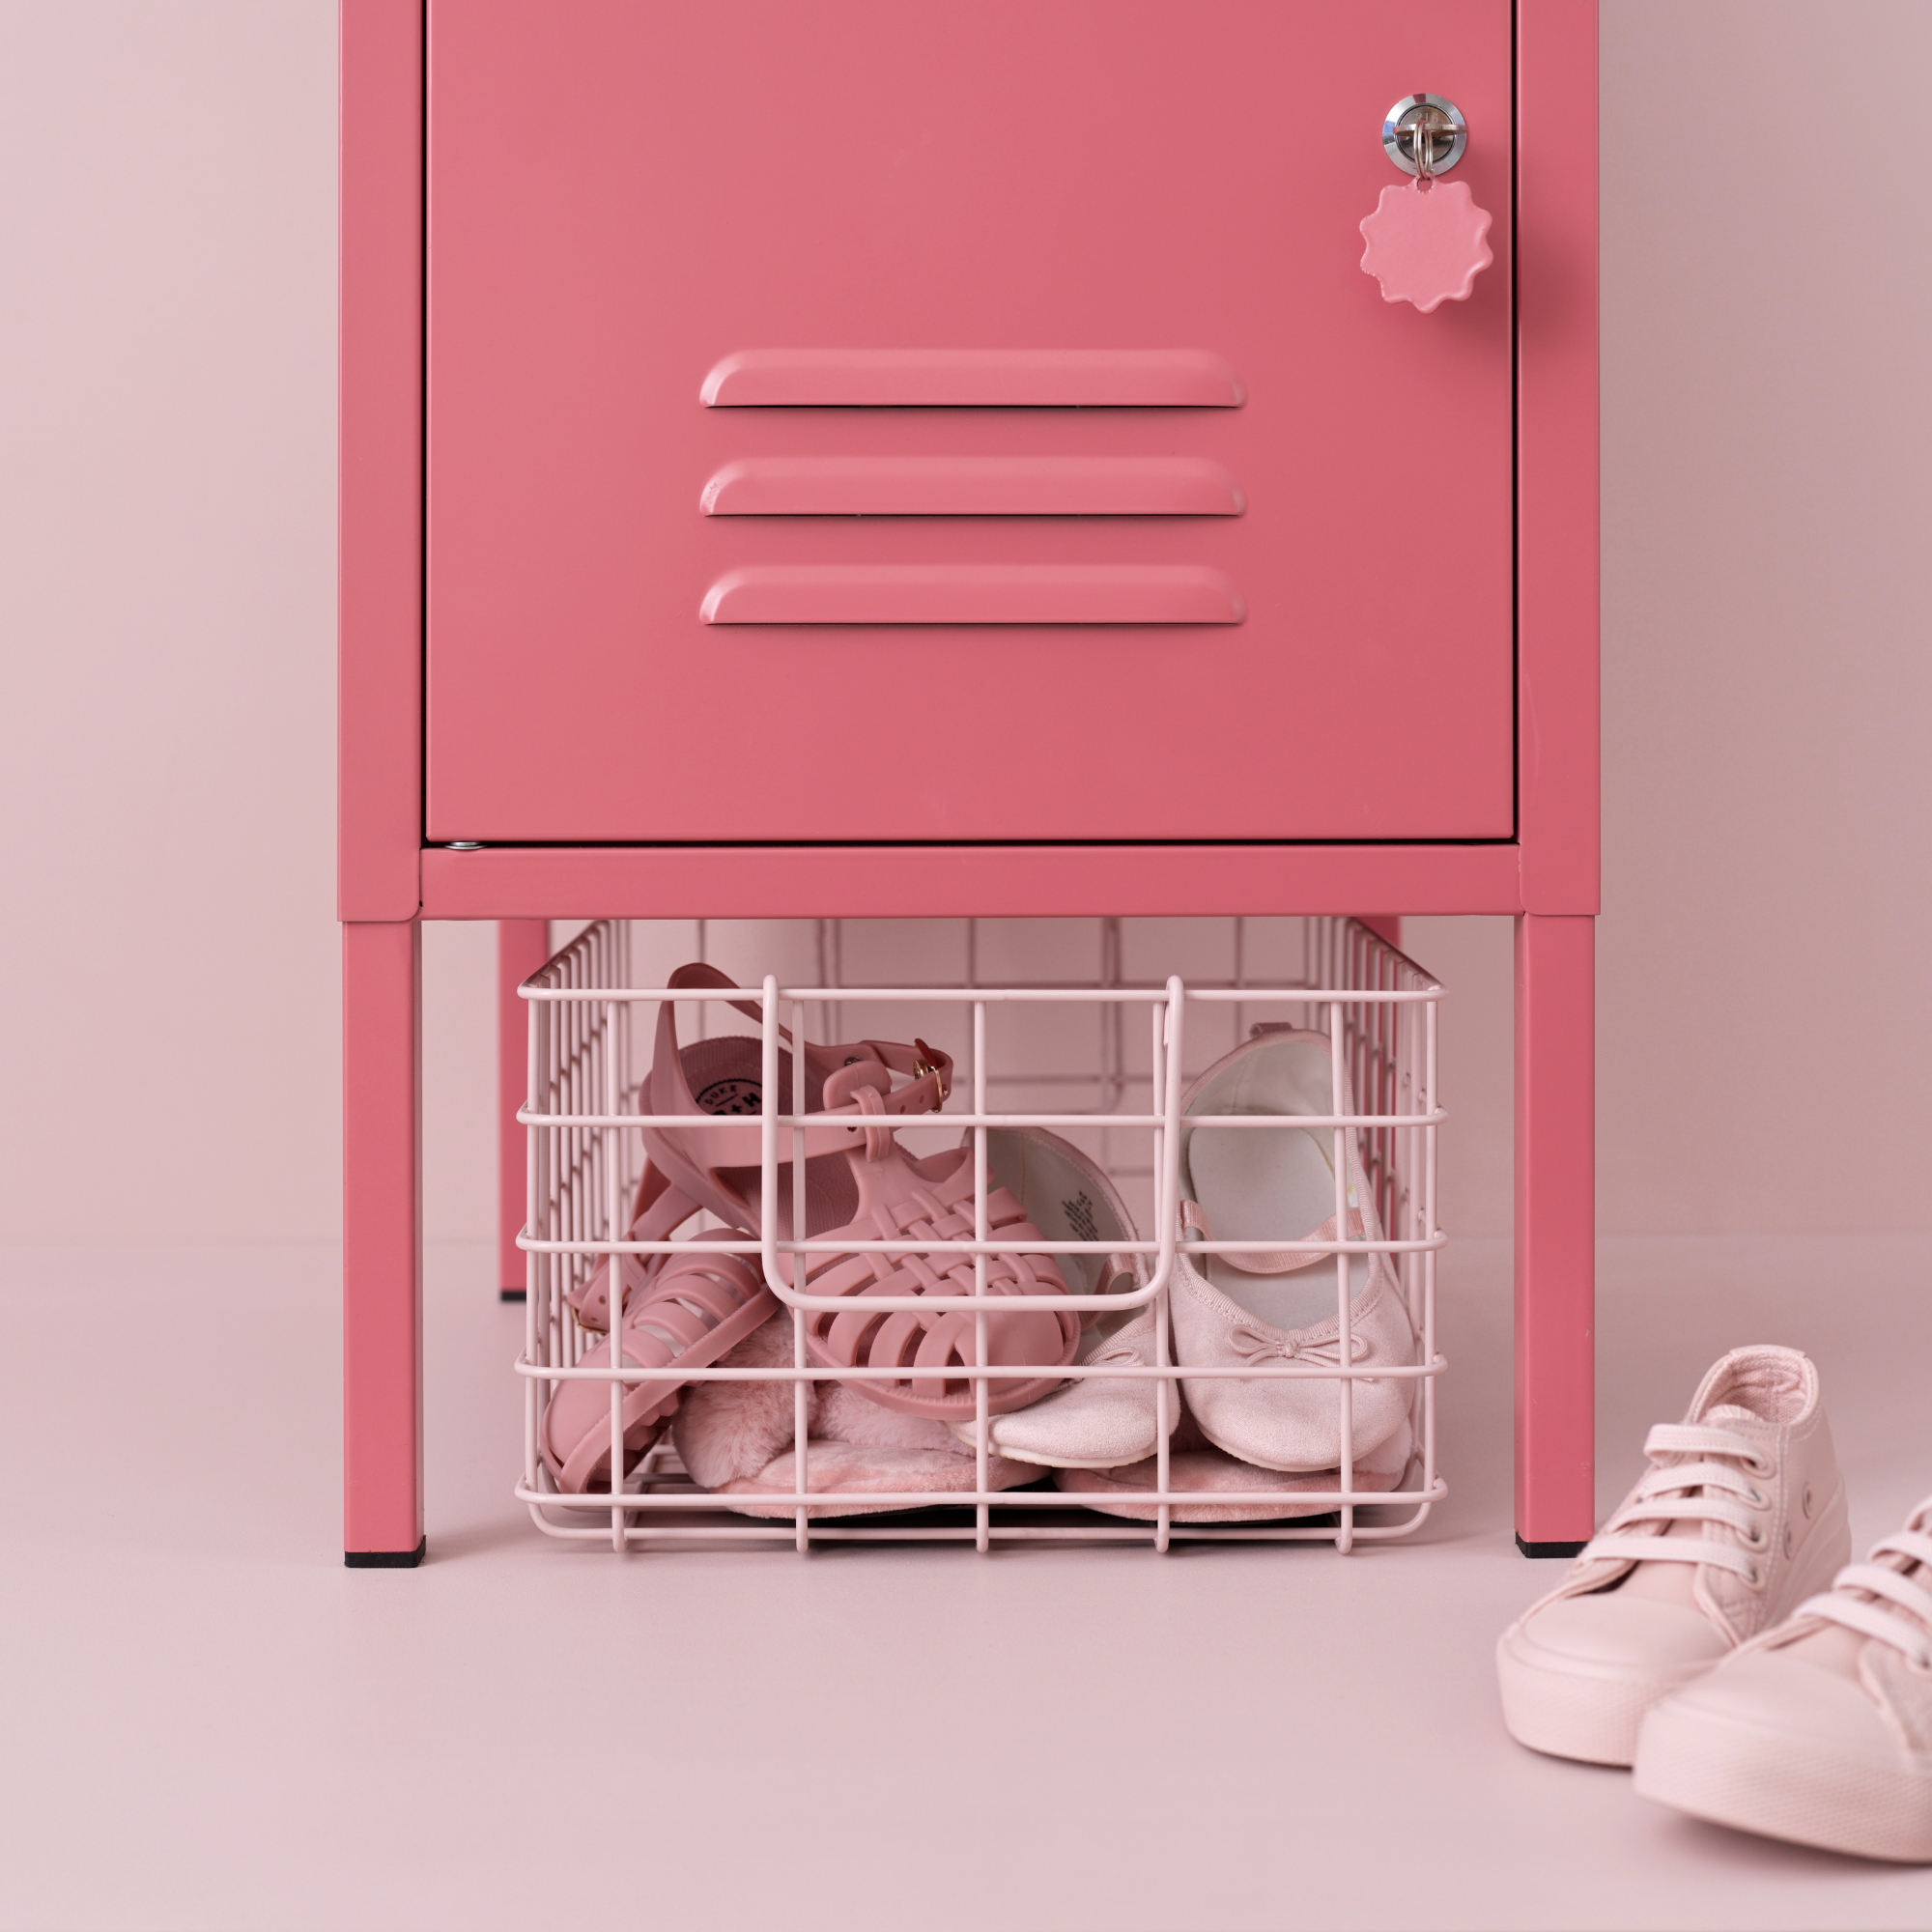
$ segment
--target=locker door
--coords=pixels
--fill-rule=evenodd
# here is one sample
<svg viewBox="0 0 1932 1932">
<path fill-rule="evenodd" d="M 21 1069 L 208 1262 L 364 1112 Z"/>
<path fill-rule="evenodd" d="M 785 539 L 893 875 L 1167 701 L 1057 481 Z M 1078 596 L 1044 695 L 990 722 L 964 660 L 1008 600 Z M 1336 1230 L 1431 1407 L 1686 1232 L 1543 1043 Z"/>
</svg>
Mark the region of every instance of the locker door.
<svg viewBox="0 0 1932 1932">
<path fill-rule="evenodd" d="M 429 835 L 434 841 L 1507 838 L 1514 831 L 1509 0 L 991 0 L 910 6 L 903 0 L 432 0 L 430 43 Z M 1456 100 L 1471 128 L 1459 179 L 1492 214 L 1494 262 L 1466 299 L 1423 315 L 1362 273 L 1359 223 L 1396 175 L 1378 142 L 1389 102 L 1424 89 Z"/>
</svg>

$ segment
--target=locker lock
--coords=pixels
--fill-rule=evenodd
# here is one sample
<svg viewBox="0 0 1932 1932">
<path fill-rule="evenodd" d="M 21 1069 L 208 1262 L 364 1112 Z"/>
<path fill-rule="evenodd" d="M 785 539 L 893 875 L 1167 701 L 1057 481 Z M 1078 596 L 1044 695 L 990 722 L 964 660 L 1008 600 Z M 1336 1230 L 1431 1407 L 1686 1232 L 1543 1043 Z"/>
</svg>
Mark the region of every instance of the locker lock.
<svg viewBox="0 0 1932 1932">
<path fill-rule="evenodd" d="M 1436 177 L 1455 167 L 1464 154 L 1467 138 L 1466 123 L 1460 109 L 1452 101 L 1434 94 L 1414 93 L 1401 97 L 1388 111 L 1382 128 L 1382 143 L 1389 159 L 1401 171 L 1411 176 Z"/>
</svg>

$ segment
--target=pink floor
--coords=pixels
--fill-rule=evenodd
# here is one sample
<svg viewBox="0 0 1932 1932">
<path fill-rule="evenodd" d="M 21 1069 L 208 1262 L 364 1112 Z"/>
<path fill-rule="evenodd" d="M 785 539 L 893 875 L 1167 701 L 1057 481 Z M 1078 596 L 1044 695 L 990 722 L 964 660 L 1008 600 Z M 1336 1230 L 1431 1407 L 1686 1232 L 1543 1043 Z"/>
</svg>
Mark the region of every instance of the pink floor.
<svg viewBox="0 0 1932 1932">
<path fill-rule="evenodd" d="M 338 1545 L 335 1254 L 327 1247 L 0 1250 L 0 1292 L 14 1370 L 0 1426 L 10 1466 L 0 1673 L 9 1801 L 0 1817 L 0 1926 L 137 1928 L 673 1925 L 1140 1927 L 1917 1927 L 1932 1926 L 1932 1872 L 1875 1868 L 1697 1827 L 1635 1800 L 1624 1776 L 1533 1757 L 1501 1732 L 1489 1660 L 1494 1634 L 1556 1570 L 1521 1560 L 1508 1537 L 1508 1251 L 1465 1241 L 1444 1263 L 1444 1463 L 1457 1492 L 1422 1545 L 1338 1557 L 1313 1548 L 1003 1553 L 923 1548 L 631 1556 L 559 1549 L 538 1538 L 512 1501 L 521 1312 L 491 1299 L 488 1251 L 452 1244 L 429 1256 L 428 1562 L 418 1573 L 345 1573 Z M 1793 1341 L 1819 1358 L 1862 1543 L 1932 1487 L 1932 1238 L 1610 1241 L 1603 1256 L 1601 1503 L 1630 1480 L 1645 1424 L 1677 1413 L 1709 1358 L 1743 1340 Z"/>
</svg>

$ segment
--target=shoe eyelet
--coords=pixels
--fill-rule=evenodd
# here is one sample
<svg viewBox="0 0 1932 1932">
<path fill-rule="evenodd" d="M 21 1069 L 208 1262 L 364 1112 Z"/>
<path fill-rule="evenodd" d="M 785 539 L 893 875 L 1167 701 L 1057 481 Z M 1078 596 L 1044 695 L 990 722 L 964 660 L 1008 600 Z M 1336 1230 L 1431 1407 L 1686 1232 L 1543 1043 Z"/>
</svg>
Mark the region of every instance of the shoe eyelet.
<svg viewBox="0 0 1932 1932">
<path fill-rule="evenodd" d="M 1794 1538 L 1791 1530 L 1788 1525 L 1784 1531 L 1783 1546 L 1784 1553 L 1787 1559 L 1791 1558 L 1794 1553 Z"/>
<path fill-rule="evenodd" d="M 1756 1589 L 1762 1585 L 1762 1574 L 1758 1566 L 1754 1564 L 1747 1567 L 1746 1574 L 1746 1579 L 1750 1588 Z"/>
<path fill-rule="evenodd" d="M 1760 1549 L 1764 1548 L 1767 1540 L 1766 1533 L 1761 1525 L 1754 1524 L 1743 1537 L 1747 1548 Z"/>
<path fill-rule="evenodd" d="M 1753 1507 L 1762 1509 L 1769 1506 L 1770 1499 L 1766 1494 L 1755 1488 L 1751 1488 L 1747 1492 L 1747 1500 Z"/>
<path fill-rule="evenodd" d="M 1810 1484 L 1805 1484 L 1803 1490 L 1802 1496 L 1802 1506 L 1804 1517 L 1808 1520 L 1813 1513 L 1813 1493 Z"/>
</svg>

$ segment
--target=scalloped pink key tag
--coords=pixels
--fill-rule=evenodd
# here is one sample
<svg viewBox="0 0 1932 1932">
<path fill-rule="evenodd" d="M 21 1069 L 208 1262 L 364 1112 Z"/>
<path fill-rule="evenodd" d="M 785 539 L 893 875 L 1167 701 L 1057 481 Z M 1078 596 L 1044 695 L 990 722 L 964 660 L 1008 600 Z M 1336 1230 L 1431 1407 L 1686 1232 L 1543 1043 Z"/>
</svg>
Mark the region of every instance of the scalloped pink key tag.
<svg viewBox="0 0 1932 1932">
<path fill-rule="evenodd" d="M 1476 275 L 1494 261 L 1486 238 L 1493 217 L 1476 206 L 1466 184 L 1431 178 L 1383 188 L 1376 211 L 1358 224 L 1366 244 L 1360 267 L 1378 280 L 1385 302 L 1409 301 L 1426 314 L 1443 301 L 1467 299 Z"/>
</svg>

